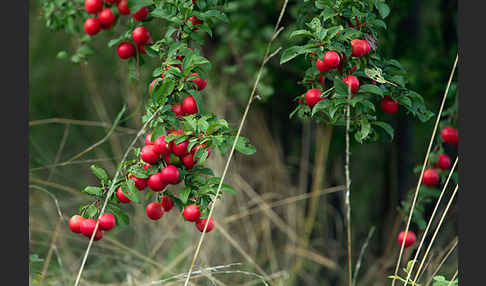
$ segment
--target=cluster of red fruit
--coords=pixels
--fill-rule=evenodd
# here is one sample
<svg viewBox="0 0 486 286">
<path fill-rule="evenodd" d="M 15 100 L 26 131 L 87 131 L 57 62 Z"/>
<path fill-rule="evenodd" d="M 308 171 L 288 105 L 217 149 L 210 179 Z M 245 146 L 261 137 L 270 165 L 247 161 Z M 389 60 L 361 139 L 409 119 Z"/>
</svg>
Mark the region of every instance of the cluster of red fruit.
<svg viewBox="0 0 486 286">
<path fill-rule="evenodd" d="M 322 59 L 318 57 L 315 63 L 317 69 L 321 72 L 328 72 L 334 69 L 338 69 L 339 72 L 342 73 L 342 62 L 347 59 L 345 54 L 341 55 L 335 51 L 327 51 Z M 362 57 L 368 55 L 371 50 L 370 43 L 366 40 L 358 39 L 354 39 L 351 41 L 352 53 L 352 57 Z M 299 100 L 299 104 L 304 104 L 304 98 L 306 104 L 312 109 L 318 102 L 326 98 L 321 97 L 322 93 L 318 88 L 308 89 L 306 93 L 301 95 L 301 99 Z M 381 102 L 381 108 L 386 113 L 392 114 L 398 112 L 398 103 L 391 96 L 385 96 Z M 360 87 L 359 79 L 355 76 L 351 74 L 356 71 L 357 67 L 355 65 L 351 70 L 349 75 L 348 75 L 341 80 L 350 88 L 352 93 L 356 92 Z M 324 75 L 320 74 L 317 80 L 322 84 L 324 83 L 325 79 Z"/>
<path fill-rule="evenodd" d="M 440 169 L 445 170 L 449 169 L 451 165 L 451 161 L 449 156 L 445 154 L 439 154 L 437 162 L 433 164 L 433 168 L 425 169 L 422 179 L 422 183 L 428 187 L 435 187 L 439 183 L 440 177 L 438 173 L 435 169 Z M 442 129 L 441 133 L 441 137 L 444 142 L 452 145 L 457 146 L 458 142 L 458 131 L 453 127 L 448 126 Z"/>
<path fill-rule="evenodd" d="M 85 218 L 79 215 L 75 215 L 70 218 L 69 223 L 69 227 L 73 233 L 80 233 L 89 238 L 91 238 L 94 231 L 97 221 L 91 218 Z M 99 226 L 93 240 L 97 241 L 103 238 L 104 234 L 104 231 L 108 231 L 114 228 L 116 224 L 116 221 L 114 215 L 110 213 L 105 213 L 98 217 Z"/>
</svg>

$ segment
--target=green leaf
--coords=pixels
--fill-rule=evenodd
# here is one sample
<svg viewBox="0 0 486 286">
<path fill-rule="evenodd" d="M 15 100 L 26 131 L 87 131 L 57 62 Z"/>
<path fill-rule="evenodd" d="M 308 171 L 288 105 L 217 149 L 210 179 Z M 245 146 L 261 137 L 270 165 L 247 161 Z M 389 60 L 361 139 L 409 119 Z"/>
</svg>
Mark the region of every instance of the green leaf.
<svg viewBox="0 0 486 286">
<path fill-rule="evenodd" d="M 180 192 L 180 196 L 179 196 L 181 201 L 184 205 L 186 204 L 190 195 L 191 191 L 190 187 L 186 187 Z"/>
<path fill-rule="evenodd" d="M 393 127 L 389 124 L 385 122 L 377 121 L 376 121 L 372 124 L 380 127 L 391 137 L 392 141 L 394 137 L 394 131 Z"/>
<path fill-rule="evenodd" d="M 149 6 L 149 5 L 153 4 L 153 0 L 129 0 L 127 3 L 127 5 L 131 11 L 131 13 L 136 13 L 137 11 L 145 6 Z"/>
<path fill-rule="evenodd" d="M 90 195 L 98 196 L 102 196 L 103 189 L 99 187 L 88 186 L 82 191 Z"/>
<path fill-rule="evenodd" d="M 112 204 L 107 204 L 107 213 L 112 213 L 115 217 L 116 225 L 119 226 L 129 225 L 130 221 L 130 219 L 128 215 L 118 207 Z"/>
<path fill-rule="evenodd" d="M 307 50 L 305 47 L 301 46 L 295 46 L 288 48 L 282 52 L 281 58 L 280 60 L 280 64 L 283 64 L 291 60 L 297 56 L 301 54 L 304 54 Z"/>
<path fill-rule="evenodd" d="M 366 138 L 369 134 L 371 129 L 371 125 L 368 120 L 364 117 L 361 121 L 361 128 L 360 135 L 361 135 L 360 139 L 362 140 Z"/>
<path fill-rule="evenodd" d="M 238 139 L 236 146 L 236 150 L 246 155 L 251 155 L 255 153 L 256 152 L 256 148 L 252 145 L 250 144 L 248 139 L 244 137 L 240 136 Z"/>
<path fill-rule="evenodd" d="M 314 116 L 314 114 L 320 111 L 328 109 L 330 103 L 329 100 L 325 99 L 322 100 L 321 100 L 312 108 L 312 112 L 311 116 Z"/>
<path fill-rule="evenodd" d="M 334 82 L 335 93 L 340 96 L 347 98 L 348 94 L 348 87 L 339 77 L 335 77 Z"/>
<path fill-rule="evenodd" d="M 226 184 L 222 184 L 221 189 L 221 191 L 226 192 L 224 193 L 236 194 L 236 193 L 235 189 L 231 186 Z"/>
<path fill-rule="evenodd" d="M 384 2 L 379 1 L 375 2 L 375 5 L 378 10 L 380 15 L 383 19 L 387 17 L 388 16 L 390 12 L 390 8 L 389 7 L 385 2 Z"/>
<path fill-rule="evenodd" d="M 138 165 L 135 165 L 130 168 L 130 173 L 137 178 L 141 178 L 141 179 L 149 177 L 148 172 L 142 167 Z"/>
<path fill-rule="evenodd" d="M 90 205 L 85 211 L 86 216 L 88 216 L 90 218 L 94 218 L 96 215 L 98 211 L 98 208 L 94 205 Z"/>
<path fill-rule="evenodd" d="M 90 168 L 97 178 L 98 178 L 103 181 L 104 181 L 108 180 L 108 176 L 105 170 L 95 165 L 92 165 Z"/>
<path fill-rule="evenodd" d="M 363 93 L 369 93 L 381 96 L 382 98 L 383 96 L 383 92 L 378 86 L 370 84 L 366 84 L 361 86 L 360 85 L 358 92 Z"/>
<path fill-rule="evenodd" d="M 304 36 L 313 37 L 312 31 L 311 33 L 310 31 L 303 29 L 299 30 L 293 31 L 289 37 L 291 39 L 298 36 Z"/>
<path fill-rule="evenodd" d="M 209 10 L 205 12 L 200 14 L 198 18 L 202 20 L 204 20 L 208 18 L 215 18 L 223 22 L 228 23 L 229 21 L 229 20 L 225 14 L 217 10 Z"/>
<path fill-rule="evenodd" d="M 66 59 L 68 55 L 66 51 L 59 51 L 57 54 L 56 58 L 61 59 Z"/>
<path fill-rule="evenodd" d="M 121 184 L 122 192 L 132 201 L 137 202 L 135 203 L 140 203 L 139 191 L 138 190 L 135 186 L 135 182 L 133 180 L 129 180 L 126 182 Z"/>
</svg>

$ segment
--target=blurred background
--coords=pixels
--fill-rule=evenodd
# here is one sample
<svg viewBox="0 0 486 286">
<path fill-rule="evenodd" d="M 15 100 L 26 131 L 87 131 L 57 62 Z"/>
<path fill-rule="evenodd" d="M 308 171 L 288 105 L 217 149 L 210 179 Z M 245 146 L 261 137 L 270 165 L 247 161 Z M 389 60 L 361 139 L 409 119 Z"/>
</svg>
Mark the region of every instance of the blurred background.
<svg viewBox="0 0 486 286">
<path fill-rule="evenodd" d="M 249 138 L 258 152 L 248 157 L 235 153 L 226 181 L 237 189 L 237 195 L 226 195 L 215 207 L 216 228 L 206 236 L 195 269 L 226 265 L 223 272 L 194 275 L 193 285 L 264 285 L 253 273 L 270 277 L 269 285 L 346 285 L 346 235 L 344 221 L 344 129 L 339 127 L 320 126 L 288 118 L 295 106 L 294 97 L 303 93 L 305 88 L 296 84 L 309 64 L 304 58 L 281 66 L 277 55 L 266 66 L 258 90 L 260 98 L 252 106 L 242 135 Z M 69 231 L 67 219 L 89 200 L 79 190 L 98 181 L 88 168 L 94 163 L 105 168 L 113 175 L 123 153 L 139 128 L 152 70 L 158 63 L 150 57 L 139 82 L 128 80 L 128 65 L 117 58 L 114 48 L 107 48 L 107 41 L 117 35 L 117 30 L 103 33 L 92 42 L 97 54 L 90 57 L 87 65 L 77 65 L 55 57 L 60 50 L 74 51 L 79 43 L 62 32 L 54 33 L 46 29 L 40 13 L 40 1 L 30 1 L 29 69 L 30 111 L 29 144 L 30 207 L 29 220 L 31 278 L 44 280 L 41 285 L 70 285 L 77 274 L 88 240 Z M 385 115 L 378 108 L 380 117 L 395 127 L 394 141 L 360 144 L 351 141 L 351 186 L 353 269 L 364 244 L 368 241 L 358 274 L 358 285 L 388 285 L 398 256 L 397 233 L 405 226 L 398 208 L 401 202 L 416 185 L 419 176 L 412 169 L 423 162 L 435 117 L 424 124 L 407 116 L 402 109 L 396 115 Z M 80 285 L 182 285 L 181 281 L 159 284 L 148 283 L 187 272 L 201 233 L 191 224 L 184 223 L 178 210 L 168 213 L 158 222 L 146 218 L 144 203 L 124 207 L 131 215 L 131 225 L 105 233 L 104 239 L 93 244 Z M 229 1 L 226 11 L 231 24 L 217 26 L 204 48 L 204 54 L 213 64 L 204 94 L 205 108 L 227 119 L 234 127 L 238 125 L 283 2 L 279 0 Z M 388 27 L 379 40 L 379 50 L 385 57 L 399 60 L 409 72 L 409 88 L 423 95 L 429 110 L 437 112 L 457 50 L 457 0 L 404 1 L 387 1 L 392 11 L 386 22 Z M 453 206 L 430 255 L 430 265 L 423 276 L 428 277 L 437 266 L 456 235 L 456 210 Z M 272 47 L 289 46 L 288 36 L 299 20 L 296 0 L 290 2 L 281 24 L 286 28 Z M 74 156 L 103 139 L 124 103 L 129 107 L 124 120 L 106 142 L 79 157 Z M 451 277 L 457 268 L 457 257 L 455 251 L 440 270 L 445 277 Z M 221 174 L 225 161 L 218 153 L 207 162 L 217 175 Z M 404 262 L 409 259 L 414 250 L 406 249 Z M 152 25 L 150 31 L 157 31 L 158 27 Z M 454 80 L 451 92 L 456 92 Z M 373 227 L 372 237 L 366 240 Z"/>
</svg>

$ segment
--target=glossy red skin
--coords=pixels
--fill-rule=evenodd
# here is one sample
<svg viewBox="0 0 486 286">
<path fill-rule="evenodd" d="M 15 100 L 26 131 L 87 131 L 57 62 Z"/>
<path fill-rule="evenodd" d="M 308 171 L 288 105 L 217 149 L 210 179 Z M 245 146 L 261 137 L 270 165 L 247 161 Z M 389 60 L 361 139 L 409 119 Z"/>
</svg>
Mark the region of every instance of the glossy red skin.
<svg viewBox="0 0 486 286">
<path fill-rule="evenodd" d="M 323 59 L 324 65 L 332 69 L 338 67 L 340 63 L 340 57 L 338 53 L 334 51 L 327 51 L 325 54 Z"/>
<path fill-rule="evenodd" d="M 389 96 L 385 96 L 382 100 L 381 103 L 381 107 L 384 112 L 389 114 L 393 114 L 397 112 L 398 110 L 398 102 L 394 100 Z"/>
<path fill-rule="evenodd" d="M 147 183 L 148 187 L 152 190 L 156 192 L 157 192 L 161 191 L 165 189 L 167 185 L 167 182 L 165 182 L 161 173 L 162 172 L 159 172 L 149 176 Z"/>
<path fill-rule="evenodd" d="M 134 56 L 135 54 L 135 47 L 131 44 L 127 42 L 123 42 L 119 44 L 117 48 L 117 54 L 120 59 L 128 59 Z"/>
<path fill-rule="evenodd" d="M 130 203 L 131 201 L 123 192 L 121 188 L 122 187 L 118 187 L 116 191 L 116 196 L 120 202 L 126 204 L 126 203 Z"/>
<path fill-rule="evenodd" d="M 132 38 L 134 42 L 140 45 L 142 45 L 147 44 L 150 39 L 150 33 L 148 29 L 144 27 L 137 27 L 133 30 L 132 34 Z"/>
<path fill-rule="evenodd" d="M 171 148 L 172 152 L 173 153 L 177 156 L 181 157 L 188 153 L 187 148 L 189 143 L 190 142 L 186 140 L 178 144 L 173 143 Z"/>
<path fill-rule="evenodd" d="M 170 197 L 168 196 L 162 196 L 161 200 L 161 204 L 164 210 L 164 211 L 168 212 L 174 207 L 174 203 Z"/>
<path fill-rule="evenodd" d="M 92 36 L 98 33 L 101 29 L 101 25 L 100 21 L 96 18 L 88 18 L 84 23 L 84 29 L 85 33 L 91 36 Z"/>
<path fill-rule="evenodd" d="M 451 161 L 449 156 L 445 154 L 440 154 L 438 157 L 438 162 L 434 163 L 433 167 L 436 168 L 440 169 L 445 170 L 449 169 L 451 165 Z"/>
<path fill-rule="evenodd" d="M 116 19 L 116 17 L 111 8 L 104 8 L 98 15 L 98 19 L 100 22 L 103 29 L 107 29 L 111 28 Z"/>
<path fill-rule="evenodd" d="M 440 179 L 439 175 L 436 170 L 432 169 L 427 169 L 426 171 L 425 169 L 422 179 L 422 183 L 427 186 L 429 187 L 433 187 L 437 185 Z"/>
<path fill-rule="evenodd" d="M 157 220 L 163 217 L 164 211 L 161 204 L 157 202 L 152 202 L 148 204 L 146 208 L 146 213 L 149 218 L 153 220 Z"/>
<path fill-rule="evenodd" d="M 80 226 L 81 222 L 85 220 L 85 218 L 79 215 L 74 215 L 70 218 L 69 223 L 69 227 L 72 232 L 77 233 L 81 233 Z"/>
<path fill-rule="evenodd" d="M 185 113 L 182 108 L 182 104 L 178 103 L 172 105 L 171 111 L 177 115 L 175 116 L 185 116 Z"/>
<path fill-rule="evenodd" d="M 145 140 L 145 145 L 153 145 L 154 143 L 153 141 L 152 143 L 151 136 L 152 138 L 152 133 L 150 133 L 146 135 Z"/>
<path fill-rule="evenodd" d="M 355 39 L 351 41 L 352 49 L 352 56 L 356 57 L 360 57 L 364 56 L 368 54 L 370 50 L 370 46 L 368 42 L 365 40 L 357 39 Z"/>
<path fill-rule="evenodd" d="M 189 170 L 191 170 L 194 166 L 195 164 L 194 159 L 194 155 L 191 153 L 187 153 L 189 154 L 184 155 L 181 159 L 182 162 L 185 167 Z"/>
<path fill-rule="evenodd" d="M 153 144 L 155 147 L 155 151 L 160 155 L 165 155 L 170 154 L 170 151 L 168 142 L 165 141 L 165 136 L 161 136 L 157 138 L 156 138 Z"/>
<path fill-rule="evenodd" d="M 120 13 L 121 14 L 126 15 L 130 14 L 130 10 L 127 4 L 128 0 L 120 0 L 122 1 L 118 3 L 117 7 Z"/>
<path fill-rule="evenodd" d="M 145 189 L 147 187 L 147 183 L 148 179 L 144 178 L 138 178 L 133 175 L 130 175 L 129 179 L 132 179 L 134 181 L 135 185 L 136 188 L 141 191 Z"/>
<path fill-rule="evenodd" d="M 324 77 L 321 73 L 318 77 L 318 81 L 321 85 L 324 84 L 325 80 L 325 75 Z"/>
<path fill-rule="evenodd" d="M 103 213 L 98 219 L 99 223 L 99 227 L 101 230 L 108 231 L 114 228 L 116 224 L 116 221 L 114 215 L 110 213 Z"/>
<path fill-rule="evenodd" d="M 162 178 L 163 181 L 169 184 L 177 184 L 179 181 L 180 172 L 179 171 L 174 165 L 170 165 L 164 168 L 163 168 L 161 172 Z"/>
<path fill-rule="evenodd" d="M 104 230 L 102 230 L 98 228 L 98 229 L 93 239 L 93 241 L 97 241 L 102 239 L 104 236 Z"/>
<path fill-rule="evenodd" d="M 86 11 L 90 14 L 96 14 L 100 12 L 103 8 L 103 0 L 85 0 L 84 6 L 85 6 Z"/>
<path fill-rule="evenodd" d="M 188 96 L 183 100 L 182 105 L 182 109 L 185 114 L 189 115 L 198 113 L 198 109 L 197 104 L 193 96 Z"/>
<path fill-rule="evenodd" d="M 106 3 L 111 4 L 117 4 L 121 1 L 119 0 L 105 0 Z"/>
<path fill-rule="evenodd" d="M 146 19 L 148 15 L 149 11 L 148 12 L 148 7 L 145 6 L 138 10 L 136 13 L 132 14 L 132 16 L 135 20 L 142 21 Z"/>
<path fill-rule="evenodd" d="M 442 129 L 441 134 L 441 136 L 444 141 L 445 142 L 450 144 L 457 145 L 458 143 L 458 132 L 456 128 L 452 127 L 449 126 Z"/>
<path fill-rule="evenodd" d="M 320 101 L 324 99 L 320 97 L 322 93 L 319 89 L 310 89 L 306 92 L 305 96 L 305 100 L 307 105 L 311 108 L 312 108 Z"/>
<path fill-rule="evenodd" d="M 141 149 L 140 154 L 140 156 L 143 161 L 147 163 L 152 164 L 156 163 L 160 158 L 160 155 L 156 152 L 155 148 L 156 149 L 154 145 L 146 145 Z"/>
<path fill-rule="evenodd" d="M 207 79 L 203 80 L 202 79 L 198 73 L 191 73 L 190 76 L 196 76 L 197 78 L 190 80 L 196 84 L 198 90 L 200 91 L 204 89 L 206 87 L 207 83 Z"/>
<path fill-rule="evenodd" d="M 327 66 L 324 62 L 324 61 L 319 58 L 318 57 L 315 64 L 317 69 L 321 72 L 327 72 L 332 69 L 331 67 Z"/>
<path fill-rule="evenodd" d="M 97 222 L 93 219 L 89 218 L 84 220 L 80 223 L 80 230 L 83 235 L 90 238 L 93 233 L 94 230 Z"/>
<path fill-rule="evenodd" d="M 206 233 L 210 232 L 214 227 L 214 221 L 212 217 L 211 217 L 209 221 L 210 222 L 206 222 L 208 221 L 206 217 L 206 219 L 201 219 L 195 222 L 196 228 L 201 232 L 205 231 L 204 230 L 204 226 L 205 228 L 207 223 Z"/>
<path fill-rule="evenodd" d="M 352 93 L 356 92 L 359 88 L 359 81 L 357 77 L 353 75 L 350 75 L 346 77 L 342 80 L 347 84 L 345 85 L 351 86 L 351 91 Z"/>
<path fill-rule="evenodd" d="M 304 104 L 305 97 L 305 93 L 304 95 L 303 93 L 299 99 L 298 103 L 300 104 Z"/>
<path fill-rule="evenodd" d="M 414 244 L 416 240 L 416 236 L 414 232 L 410 230 L 406 233 L 405 231 L 401 231 L 398 236 L 398 242 L 401 247 L 402 243 L 405 238 L 405 242 L 404 247 L 406 248 Z"/>
<path fill-rule="evenodd" d="M 152 93 L 154 85 L 156 82 L 157 78 L 155 79 L 154 79 L 150 85 L 149 89 L 150 93 Z M 165 78 L 164 77 L 164 74 L 161 74 L 161 79 Z M 154 86 L 156 87 L 160 84 L 158 83 Z"/>
<path fill-rule="evenodd" d="M 183 213 L 184 214 L 184 218 L 188 221 L 194 222 L 198 221 L 201 215 L 201 214 L 199 211 L 199 206 L 193 205 L 195 204 L 190 204 L 185 207 Z"/>
</svg>

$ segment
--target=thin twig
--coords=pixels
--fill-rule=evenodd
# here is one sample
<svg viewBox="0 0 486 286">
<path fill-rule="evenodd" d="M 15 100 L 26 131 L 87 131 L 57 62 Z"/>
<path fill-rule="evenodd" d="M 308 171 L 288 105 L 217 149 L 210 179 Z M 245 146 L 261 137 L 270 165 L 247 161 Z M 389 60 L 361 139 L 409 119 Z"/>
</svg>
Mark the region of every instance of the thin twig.
<svg viewBox="0 0 486 286">
<path fill-rule="evenodd" d="M 370 230 L 368 234 L 367 238 L 361 249 L 356 265 L 354 274 L 353 278 L 353 282 L 352 284 L 353 286 L 356 285 L 357 277 L 359 271 L 361 266 L 362 261 L 364 257 L 364 254 L 373 235 L 375 230 L 375 226 L 373 226 Z"/>
<path fill-rule="evenodd" d="M 455 249 L 458 243 L 458 238 L 456 237 L 453 244 L 447 253 L 443 258 L 436 269 L 431 276 L 425 285 L 426 286 L 430 285 L 431 281 L 432 283 L 433 278 L 438 272 L 447 259 Z"/>
<path fill-rule="evenodd" d="M 408 233 L 409 228 L 419 191 L 423 175 L 429 156 L 434 140 L 441 116 L 443 108 L 445 104 L 446 99 L 449 88 L 452 81 L 458 60 L 458 54 L 457 54 L 450 74 L 446 89 L 443 96 L 441 105 L 436 120 L 432 134 L 430 140 L 427 151 L 419 178 L 417 184 L 413 200 L 410 211 L 405 230 L 405 233 Z M 405 242 L 405 238 L 402 242 L 398 258 L 393 277 L 392 284 L 390 285 L 394 286 L 395 284 L 404 249 Z"/>
<path fill-rule="evenodd" d="M 350 141 L 349 137 L 350 129 L 350 104 L 348 103 L 346 109 L 346 149 L 345 154 L 346 158 L 345 165 L 346 187 L 345 199 L 346 217 L 347 240 L 348 276 L 348 285 L 352 286 L 352 266 L 351 262 L 352 258 L 351 247 L 351 217 L 350 212 L 351 214 L 350 197 L 350 187 L 351 183 L 349 166 L 350 162 L 350 153 L 349 149 Z M 348 102 L 351 100 L 351 88 L 349 85 L 348 90 Z"/>
<path fill-rule="evenodd" d="M 449 282 L 447 286 L 453 285 L 452 284 L 456 278 L 458 274 L 458 270 L 456 270 L 456 271 L 452 278 Z"/>
</svg>

